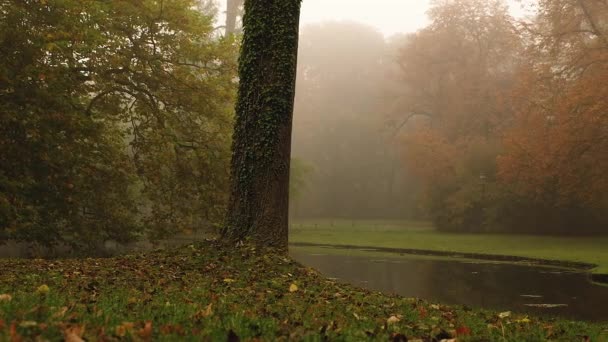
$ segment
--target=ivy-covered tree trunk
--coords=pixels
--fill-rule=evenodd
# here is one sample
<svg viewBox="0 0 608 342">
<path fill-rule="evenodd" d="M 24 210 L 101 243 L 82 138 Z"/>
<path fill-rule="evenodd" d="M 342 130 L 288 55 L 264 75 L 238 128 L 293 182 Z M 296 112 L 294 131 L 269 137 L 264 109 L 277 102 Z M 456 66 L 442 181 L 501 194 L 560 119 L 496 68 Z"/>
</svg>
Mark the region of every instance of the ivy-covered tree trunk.
<svg viewBox="0 0 608 342">
<path fill-rule="evenodd" d="M 223 237 L 231 241 L 241 241 L 247 239 L 256 244 L 286 248 L 288 240 L 288 208 L 292 121 L 295 91 L 300 5 L 302 0 L 246 0 L 243 22 L 244 34 L 241 50 L 239 70 L 240 83 L 238 96 L 231 168 L 232 185 Z"/>
</svg>

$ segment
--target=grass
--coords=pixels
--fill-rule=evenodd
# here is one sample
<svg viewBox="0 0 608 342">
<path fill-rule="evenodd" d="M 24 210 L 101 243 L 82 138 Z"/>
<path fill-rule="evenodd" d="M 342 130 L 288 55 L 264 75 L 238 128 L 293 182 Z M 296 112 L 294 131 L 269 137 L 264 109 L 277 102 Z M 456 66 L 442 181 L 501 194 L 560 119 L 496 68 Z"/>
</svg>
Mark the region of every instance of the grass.
<svg viewBox="0 0 608 342">
<path fill-rule="evenodd" d="M 495 234 L 458 234 L 437 232 L 428 222 L 404 221 L 364 221 L 325 220 L 321 221 L 302 221 L 293 223 L 290 233 L 290 241 L 324 244 L 353 245 L 398 248 L 466 253 L 472 253 L 516 256 L 552 260 L 587 263 L 597 265 L 591 272 L 598 274 L 608 274 L 608 236 L 598 237 L 569 237 Z"/>
<path fill-rule="evenodd" d="M 89 341 L 158 341 L 241 341 L 279 340 L 336 341 L 403 341 L 406 335 L 410 341 L 436 341 L 457 337 L 458 341 L 586 341 L 608 341 L 608 326 L 579 322 L 563 321 L 434 304 L 420 300 L 378 293 L 334 282 L 272 250 L 261 250 L 247 246 L 231 249 L 210 241 L 175 249 L 104 259 L 24 260 L 0 260 L 0 341 L 44 340 Z"/>
</svg>

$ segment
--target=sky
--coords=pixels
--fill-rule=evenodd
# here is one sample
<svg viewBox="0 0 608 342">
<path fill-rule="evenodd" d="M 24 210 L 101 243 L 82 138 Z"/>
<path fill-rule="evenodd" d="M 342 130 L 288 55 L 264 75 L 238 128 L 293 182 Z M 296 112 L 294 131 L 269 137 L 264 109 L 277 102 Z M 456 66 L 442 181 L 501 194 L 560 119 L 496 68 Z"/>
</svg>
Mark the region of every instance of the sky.
<svg viewBox="0 0 608 342">
<path fill-rule="evenodd" d="M 303 26 L 324 21 L 337 20 L 356 21 L 376 28 L 387 37 L 396 34 L 414 32 L 428 24 L 426 13 L 430 5 L 431 0 L 302 0 L 301 22 Z M 508 0 L 510 9 L 515 18 L 525 15 L 526 11 L 521 8 L 520 1 L 516 0 Z M 221 12 L 225 7 L 225 0 L 218 0 Z"/>
<path fill-rule="evenodd" d="M 399 33 L 414 32 L 427 24 L 428 20 L 425 13 L 429 6 L 429 0 L 310 0 L 304 0 L 302 4 L 301 21 L 303 25 L 318 22 L 330 20 L 345 20 L 361 22 L 374 27 L 387 36 Z"/>
</svg>

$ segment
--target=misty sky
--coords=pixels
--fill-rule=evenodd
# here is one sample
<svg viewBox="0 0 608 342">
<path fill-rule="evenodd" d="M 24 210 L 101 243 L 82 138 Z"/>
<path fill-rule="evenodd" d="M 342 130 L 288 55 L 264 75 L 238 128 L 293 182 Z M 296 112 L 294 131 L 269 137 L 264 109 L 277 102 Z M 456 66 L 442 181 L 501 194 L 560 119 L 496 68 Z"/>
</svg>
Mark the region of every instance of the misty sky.
<svg viewBox="0 0 608 342">
<path fill-rule="evenodd" d="M 399 33 L 414 32 L 428 24 L 426 13 L 432 0 L 303 0 L 301 18 L 302 25 L 331 20 L 344 20 L 355 21 L 367 24 L 376 28 L 387 36 Z M 517 0 L 508 0 L 513 16 L 521 17 L 525 12 Z M 221 12 L 225 9 L 225 0 L 218 0 Z"/>
</svg>

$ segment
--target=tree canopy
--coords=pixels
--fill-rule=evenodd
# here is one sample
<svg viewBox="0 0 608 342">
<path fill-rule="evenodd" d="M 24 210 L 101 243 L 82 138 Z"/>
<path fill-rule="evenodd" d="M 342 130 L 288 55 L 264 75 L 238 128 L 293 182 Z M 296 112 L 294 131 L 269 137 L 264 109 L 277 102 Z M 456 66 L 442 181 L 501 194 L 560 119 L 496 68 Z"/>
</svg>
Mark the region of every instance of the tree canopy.
<svg viewBox="0 0 608 342">
<path fill-rule="evenodd" d="M 503 1 L 458 0 L 438 3 L 430 11 L 431 25 L 408 38 L 399 59 L 405 89 L 399 99 L 401 115 L 409 122 L 402 137 L 406 166 L 413 169 L 426 186 L 426 207 L 440 229 L 460 231 L 517 231 L 575 233 L 601 230 L 606 221 L 600 213 L 607 209 L 606 142 L 605 87 L 598 86 L 606 75 L 606 36 L 603 24 L 608 16 L 608 6 L 595 1 L 539 1 L 538 16 L 531 21 L 517 21 L 509 16 Z"/>
<path fill-rule="evenodd" d="M 8 1 L 0 3 L 0 239 L 28 240 L 49 244 L 60 242 L 79 244 L 110 239 L 125 241 L 142 234 L 160 236 L 170 231 L 182 231 L 220 222 L 226 201 L 227 177 L 235 70 L 235 46 L 231 39 L 218 39 L 213 26 L 213 12 L 199 10 L 198 3 L 190 0 L 125 2 L 124 1 Z"/>
</svg>

